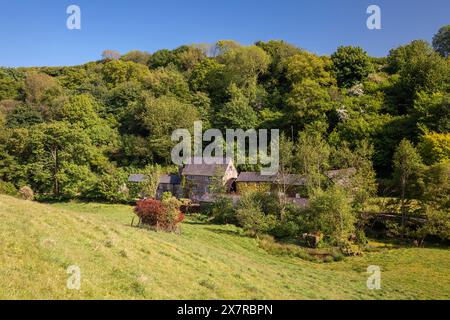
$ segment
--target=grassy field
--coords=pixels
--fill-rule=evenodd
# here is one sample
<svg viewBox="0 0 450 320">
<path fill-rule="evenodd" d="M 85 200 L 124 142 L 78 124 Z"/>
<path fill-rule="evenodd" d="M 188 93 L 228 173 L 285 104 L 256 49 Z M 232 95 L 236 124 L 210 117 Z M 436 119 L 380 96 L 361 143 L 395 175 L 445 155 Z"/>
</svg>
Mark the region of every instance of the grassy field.
<svg viewBox="0 0 450 320">
<path fill-rule="evenodd" d="M 27 202 L 0 195 L 0 299 L 247 299 L 450 299 L 450 250 L 437 248 L 415 248 L 387 249 L 361 257 L 349 258 L 339 262 L 320 264 L 305 261 L 295 258 L 270 255 L 259 247 L 256 239 L 245 237 L 239 229 L 233 226 L 219 226 L 188 220 L 183 223 L 181 235 L 158 233 L 129 226 L 133 215 L 131 207 L 118 205 L 90 204 L 75 203 L 48 205 Z M 370 265 L 379 265 L 382 271 L 382 289 L 374 291 L 366 288 L 367 273 L 366 268 Z M 81 291 L 66 289 L 68 275 L 65 271 L 73 264 L 81 268 Z"/>
</svg>

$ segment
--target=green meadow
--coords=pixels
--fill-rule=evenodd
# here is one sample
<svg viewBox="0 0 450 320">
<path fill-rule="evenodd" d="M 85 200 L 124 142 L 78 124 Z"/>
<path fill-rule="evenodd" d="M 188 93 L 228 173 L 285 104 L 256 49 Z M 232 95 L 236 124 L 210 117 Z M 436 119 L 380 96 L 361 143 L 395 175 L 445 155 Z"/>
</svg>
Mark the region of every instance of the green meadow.
<svg viewBox="0 0 450 320">
<path fill-rule="evenodd" d="M 137 228 L 130 225 L 134 215 L 131 206 L 88 203 L 69 203 L 45 205 L 0 195 L 0 299 L 450 299 L 450 250 L 446 248 L 395 248 L 381 245 L 381 249 L 368 253 L 361 257 L 349 257 L 340 262 L 315 263 L 288 256 L 276 256 L 268 253 L 259 247 L 257 239 L 245 236 L 241 229 L 234 226 L 220 226 L 189 218 L 181 224 L 181 234 L 170 234 Z M 368 290 L 366 283 L 368 277 L 367 268 L 370 264 L 381 267 L 381 290 Z M 68 266 L 78 266 L 81 271 L 81 290 L 69 290 L 66 284 L 70 276 L 67 272 Z"/>
</svg>

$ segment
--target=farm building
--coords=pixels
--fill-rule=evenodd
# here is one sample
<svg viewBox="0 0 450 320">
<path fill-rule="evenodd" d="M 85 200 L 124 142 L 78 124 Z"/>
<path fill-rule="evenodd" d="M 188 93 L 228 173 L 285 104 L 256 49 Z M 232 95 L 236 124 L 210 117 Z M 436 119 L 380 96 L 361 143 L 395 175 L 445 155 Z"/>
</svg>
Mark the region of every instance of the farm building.
<svg viewBox="0 0 450 320">
<path fill-rule="evenodd" d="M 183 192 L 181 182 L 181 178 L 179 175 L 171 174 L 169 175 L 161 175 L 160 177 L 156 196 L 158 199 L 162 197 L 163 193 L 168 192 L 169 192 L 174 196 L 178 198 L 182 197 L 183 196 Z"/>
<path fill-rule="evenodd" d="M 263 175 L 259 172 L 241 172 L 236 181 L 236 189 L 239 194 L 242 194 L 251 191 L 278 193 L 283 190 L 287 197 L 296 197 L 298 198 L 306 192 L 306 180 L 303 176 L 294 174 L 279 175 L 270 175 L 272 176 Z"/>
<path fill-rule="evenodd" d="M 208 196 L 212 193 L 214 188 L 219 186 L 223 186 L 226 192 L 231 192 L 234 182 L 238 176 L 238 173 L 232 160 L 227 158 L 207 158 L 199 159 L 193 158 L 190 164 L 184 165 L 181 171 L 181 173 L 183 180 L 183 189 L 185 196 L 195 201 Z"/>
</svg>

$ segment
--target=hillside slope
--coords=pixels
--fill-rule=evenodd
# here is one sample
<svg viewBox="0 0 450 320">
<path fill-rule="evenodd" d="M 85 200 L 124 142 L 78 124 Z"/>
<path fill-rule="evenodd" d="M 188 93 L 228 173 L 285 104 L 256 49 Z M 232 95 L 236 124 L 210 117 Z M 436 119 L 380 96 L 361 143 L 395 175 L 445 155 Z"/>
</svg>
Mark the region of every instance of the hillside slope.
<svg viewBox="0 0 450 320">
<path fill-rule="evenodd" d="M 0 299 L 28 298 L 33 299 L 245 299 L 403 299 L 419 298 L 430 299 L 450 299 L 450 251 L 446 249 L 402 249 L 390 250 L 328 264 L 315 264 L 295 258 L 273 256 L 258 247 L 257 240 L 243 236 L 238 228 L 231 226 L 219 226 L 190 221 L 183 222 L 181 235 L 158 233 L 130 227 L 133 215 L 130 207 L 117 205 L 85 204 L 71 204 L 45 205 L 23 201 L 0 195 Z M 379 265 L 382 270 L 382 291 L 369 291 L 366 286 L 367 275 L 366 268 L 370 265 Z M 66 289 L 67 268 L 75 264 L 81 268 L 81 291 Z"/>
</svg>

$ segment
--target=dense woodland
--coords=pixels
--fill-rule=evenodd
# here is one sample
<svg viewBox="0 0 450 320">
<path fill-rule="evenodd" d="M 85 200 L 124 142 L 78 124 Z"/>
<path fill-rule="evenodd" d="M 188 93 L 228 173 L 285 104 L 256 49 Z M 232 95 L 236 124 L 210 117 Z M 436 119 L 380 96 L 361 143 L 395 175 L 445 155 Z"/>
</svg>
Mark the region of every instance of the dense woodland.
<svg viewBox="0 0 450 320">
<path fill-rule="evenodd" d="M 123 186 L 129 173 L 144 172 L 156 166 L 170 166 L 171 134 L 175 128 L 192 128 L 194 120 L 204 120 L 204 130 L 211 128 L 277 128 L 283 132 L 281 149 L 282 161 L 281 170 L 308 175 L 311 194 L 322 188 L 323 172 L 330 169 L 356 167 L 359 173 L 351 191 L 359 206 L 364 206 L 367 199 L 375 195 L 399 197 L 404 209 L 408 199 L 420 199 L 442 213 L 448 212 L 449 205 L 448 184 L 450 148 L 450 26 L 441 28 L 431 44 L 420 39 L 393 49 L 386 58 L 370 57 L 361 47 L 341 46 L 330 56 L 320 56 L 282 41 L 257 42 L 253 45 L 244 46 L 230 40 L 220 41 L 213 45 L 186 45 L 173 50 L 164 49 L 153 53 L 133 51 L 123 55 L 110 49 L 103 52 L 101 60 L 78 66 L 64 67 L 0 68 L 0 189 L 7 194 L 28 185 L 39 197 L 60 199 L 77 198 L 107 201 L 124 201 L 130 196 Z M 339 196 L 340 190 L 331 190 L 329 196 Z M 245 166 L 239 169 L 258 169 Z"/>
</svg>

